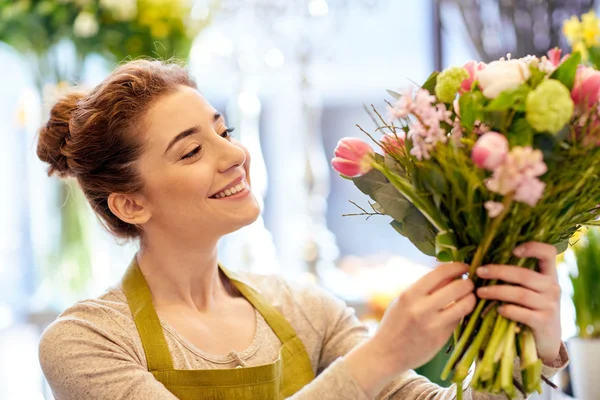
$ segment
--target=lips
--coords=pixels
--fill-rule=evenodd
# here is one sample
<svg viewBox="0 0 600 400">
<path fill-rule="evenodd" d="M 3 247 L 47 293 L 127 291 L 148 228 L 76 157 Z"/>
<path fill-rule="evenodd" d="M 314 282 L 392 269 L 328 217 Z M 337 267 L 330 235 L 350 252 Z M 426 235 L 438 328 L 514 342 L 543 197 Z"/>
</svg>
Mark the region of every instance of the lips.
<svg viewBox="0 0 600 400">
<path fill-rule="evenodd" d="M 231 189 L 237 186 L 243 182 L 244 182 L 244 186 L 247 186 L 244 181 L 247 175 L 243 174 L 229 183 L 229 184 L 225 186 L 211 195 L 210 198 L 219 198 L 215 196 L 225 193 L 226 195 L 229 190 L 231 193 Z"/>
</svg>

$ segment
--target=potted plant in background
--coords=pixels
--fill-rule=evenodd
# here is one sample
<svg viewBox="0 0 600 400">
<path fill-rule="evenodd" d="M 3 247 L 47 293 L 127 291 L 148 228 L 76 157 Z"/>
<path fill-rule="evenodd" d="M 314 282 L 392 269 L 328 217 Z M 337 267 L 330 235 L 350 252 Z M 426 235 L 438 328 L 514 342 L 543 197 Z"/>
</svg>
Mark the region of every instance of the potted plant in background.
<svg viewBox="0 0 600 400">
<path fill-rule="evenodd" d="M 572 246 L 572 253 L 575 261 L 570 263 L 572 268 L 570 275 L 573 288 L 572 298 L 575 309 L 577 336 L 569 340 L 569 347 L 571 359 L 571 379 L 575 397 L 582 399 L 594 399 L 600 396 L 600 347 L 600 228 L 594 227 L 585 230 L 578 241 Z"/>
</svg>

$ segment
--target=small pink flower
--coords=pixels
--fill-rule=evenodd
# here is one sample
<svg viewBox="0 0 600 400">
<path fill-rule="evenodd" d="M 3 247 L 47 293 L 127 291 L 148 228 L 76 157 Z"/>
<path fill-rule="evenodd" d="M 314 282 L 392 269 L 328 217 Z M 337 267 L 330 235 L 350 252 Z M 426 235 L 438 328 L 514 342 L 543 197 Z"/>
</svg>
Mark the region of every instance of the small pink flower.
<svg viewBox="0 0 600 400">
<path fill-rule="evenodd" d="M 490 201 L 484 202 L 484 206 L 488 212 L 488 216 L 491 218 L 494 218 L 498 216 L 504 210 L 504 206 L 502 203 L 498 202 Z"/>
<path fill-rule="evenodd" d="M 532 207 L 536 205 L 543 195 L 545 187 L 545 183 L 534 177 L 529 177 L 523 180 L 515 192 L 514 200 L 530 205 Z"/>
<path fill-rule="evenodd" d="M 504 135 L 496 132 L 487 132 L 480 137 L 475 144 L 472 150 L 471 157 L 473 161 L 478 167 L 493 170 L 503 162 L 509 150 L 509 146 L 508 141 Z"/>
<path fill-rule="evenodd" d="M 592 68 L 584 66 L 580 66 L 577 71 L 573 88 L 571 93 L 574 103 L 581 109 L 586 110 L 591 108 L 597 104 L 600 96 L 600 71 L 595 70 Z"/>
<path fill-rule="evenodd" d="M 473 61 L 469 61 L 463 66 L 469 74 L 469 78 L 464 79 L 459 90 L 460 94 L 471 91 L 473 83 L 477 78 L 477 72 L 482 70 L 486 67 L 485 63 Z"/>
<path fill-rule="evenodd" d="M 397 155 L 403 154 L 403 150 L 405 146 L 405 134 L 406 133 L 402 132 L 396 135 L 391 134 L 387 134 L 383 135 L 381 142 L 383 149 L 386 154 L 399 154 Z"/>
<path fill-rule="evenodd" d="M 534 149 L 528 145 L 524 147 L 514 147 L 506 157 L 504 161 L 494 171 L 492 177 L 485 181 L 486 187 L 491 191 L 503 195 L 514 193 L 516 200 L 534 207 L 543 195 L 545 185 L 538 177 L 544 175 L 547 171 L 547 167 L 543 159 L 543 153 L 538 149 Z"/>
<path fill-rule="evenodd" d="M 372 163 L 374 152 L 369 144 L 358 138 L 346 137 L 339 141 L 334 153 L 335 157 L 331 162 L 334 169 L 341 174 L 350 177 L 356 177 L 364 175 L 372 169 Z"/>
<path fill-rule="evenodd" d="M 547 52 L 547 55 L 548 59 L 554 67 L 557 67 L 561 62 L 561 57 L 562 51 L 560 48 L 556 47 Z"/>
</svg>

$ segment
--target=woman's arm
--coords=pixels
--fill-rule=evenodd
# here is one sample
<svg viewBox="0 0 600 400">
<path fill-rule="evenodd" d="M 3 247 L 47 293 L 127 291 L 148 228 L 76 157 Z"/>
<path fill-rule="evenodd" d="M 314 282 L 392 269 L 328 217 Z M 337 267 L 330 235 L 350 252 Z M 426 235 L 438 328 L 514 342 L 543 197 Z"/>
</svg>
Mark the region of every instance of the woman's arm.
<svg viewBox="0 0 600 400">
<path fill-rule="evenodd" d="M 118 344 L 121 340 L 92 322 L 75 318 L 68 318 L 59 320 L 46 329 L 41 339 L 39 347 L 39 358 L 43 372 L 57 400 L 93 400 L 97 399 L 132 400 L 178 400 L 170 392 L 145 369 L 135 357 Z"/>
<path fill-rule="evenodd" d="M 302 306 L 306 311 L 307 319 L 318 325 L 315 329 L 324 332 L 318 372 L 322 372 L 314 381 L 290 399 L 297 400 L 313 398 L 334 399 L 342 398 L 355 399 L 388 399 L 449 400 L 455 397 L 455 388 L 442 388 L 410 370 L 428 361 L 442 347 L 458 320 L 446 330 L 436 304 L 449 304 L 448 297 L 464 298 L 464 293 L 458 285 L 460 281 L 451 281 L 452 274 L 444 275 L 443 270 L 449 267 L 442 265 L 428 275 L 424 282 L 418 283 L 403 294 L 389 309 L 375 338 L 381 338 L 382 330 L 388 338 L 379 342 L 385 345 L 372 346 L 373 340 L 368 337 L 367 330 L 357 319 L 353 310 L 346 307 L 344 303 L 319 288 L 291 294 L 297 298 L 304 298 Z M 544 375 L 551 376 L 566 365 L 568 358 L 563 345 L 558 357 L 544 368 Z M 467 391 L 464 399 L 501 399 L 501 397 Z M 389 368 L 390 357 L 400 360 L 395 368 Z M 520 372 L 515 368 L 515 378 L 520 379 Z M 390 378 L 390 371 L 396 371 Z M 441 339 L 436 342 L 438 335 Z"/>
</svg>

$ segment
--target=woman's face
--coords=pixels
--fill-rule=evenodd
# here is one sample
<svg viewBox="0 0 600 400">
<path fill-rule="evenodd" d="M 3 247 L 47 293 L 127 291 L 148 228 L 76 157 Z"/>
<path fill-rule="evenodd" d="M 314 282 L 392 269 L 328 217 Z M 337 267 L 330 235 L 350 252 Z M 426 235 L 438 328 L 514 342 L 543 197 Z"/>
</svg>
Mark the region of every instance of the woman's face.
<svg viewBox="0 0 600 400">
<path fill-rule="evenodd" d="M 260 211 L 259 206 L 250 189 L 249 171 L 250 157 L 245 147 L 231 137 L 223 117 L 194 89 L 182 85 L 177 91 L 158 100 L 144 117 L 145 147 L 138 164 L 144 183 L 143 195 L 151 217 L 145 225 L 176 237 L 200 239 L 218 237 L 234 231 L 255 221 Z"/>
</svg>

